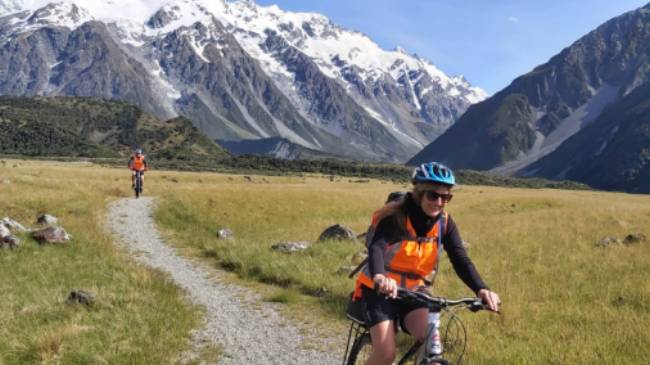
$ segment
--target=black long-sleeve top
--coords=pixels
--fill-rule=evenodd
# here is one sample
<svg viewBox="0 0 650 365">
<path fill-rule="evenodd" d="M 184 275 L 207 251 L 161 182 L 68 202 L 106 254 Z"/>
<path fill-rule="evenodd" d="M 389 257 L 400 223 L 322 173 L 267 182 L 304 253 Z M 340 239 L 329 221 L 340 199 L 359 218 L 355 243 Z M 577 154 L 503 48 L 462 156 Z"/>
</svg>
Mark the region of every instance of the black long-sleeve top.
<svg viewBox="0 0 650 365">
<path fill-rule="evenodd" d="M 462 244 L 462 240 L 458 229 L 453 219 L 449 217 L 445 231 L 442 238 L 442 243 L 456 273 L 467 286 L 476 293 L 481 289 L 487 288 L 480 276 Z M 369 269 L 372 278 L 376 274 L 385 274 L 385 266 L 384 257 L 388 244 L 396 242 L 403 239 L 405 233 L 393 216 L 389 216 L 379 222 L 369 248 Z M 425 214 L 409 193 L 405 198 L 406 213 L 419 237 L 425 236 L 437 222 L 439 217 L 431 217 Z"/>
</svg>

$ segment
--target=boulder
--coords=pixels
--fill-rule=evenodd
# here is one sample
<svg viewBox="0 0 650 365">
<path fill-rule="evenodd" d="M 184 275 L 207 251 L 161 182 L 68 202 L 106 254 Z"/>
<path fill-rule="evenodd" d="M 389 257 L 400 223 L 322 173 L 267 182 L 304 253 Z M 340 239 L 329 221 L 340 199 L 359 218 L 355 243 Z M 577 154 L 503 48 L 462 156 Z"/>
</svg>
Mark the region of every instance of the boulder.
<svg viewBox="0 0 650 365">
<path fill-rule="evenodd" d="M 42 215 L 38 217 L 37 222 L 39 224 L 52 226 L 57 224 L 59 220 L 55 217 L 49 214 L 42 214 Z"/>
<path fill-rule="evenodd" d="M 40 244 L 55 243 L 64 243 L 70 240 L 70 236 L 68 234 L 63 228 L 59 227 L 53 227 L 51 226 L 32 232 L 32 237 L 37 240 Z"/>
<path fill-rule="evenodd" d="M 279 242 L 271 246 L 273 250 L 281 252 L 290 254 L 291 253 L 303 251 L 309 247 L 309 243 L 305 241 L 300 241 L 298 242 Z"/>
<path fill-rule="evenodd" d="M 6 217 L 1 220 L 0 221 L 0 226 L 4 226 L 10 230 L 15 231 L 22 232 L 26 232 L 27 230 L 26 228 L 16 221 L 8 217 Z"/>
<path fill-rule="evenodd" d="M 66 301 L 67 303 L 71 304 L 75 304 L 77 303 L 87 305 L 92 305 L 94 302 L 94 297 L 92 294 L 85 291 L 79 290 L 75 290 L 77 291 L 72 291 L 69 295 Z"/>
<path fill-rule="evenodd" d="M 11 235 L 11 231 L 5 226 L 1 224 L 0 225 L 0 240 L 4 239 L 4 238 L 9 236 Z"/>
<path fill-rule="evenodd" d="M 336 224 L 324 230 L 318 238 L 318 242 L 329 240 L 335 240 L 356 241 L 356 234 L 349 228 L 338 224 Z"/>
<path fill-rule="evenodd" d="M 18 247 L 20 244 L 20 239 L 13 235 L 8 235 L 8 236 L 0 238 L 0 248 L 7 246 L 8 247 L 13 249 L 14 248 Z"/>
<path fill-rule="evenodd" d="M 314 296 L 321 298 L 327 296 L 329 293 L 329 289 L 326 287 L 320 287 L 314 292 Z"/>
<path fill-rule="evenodd" d="M 603 247 L 607 247 L 613 244 L 621 244 L 622 242 L 620 238 L 610 236 L 606 236 L 596 244 L 596 246 Z"/>
<path fill-rule="evenodd" d="M 217 231 L 217 235 L 219 239 L 230 240 L 234 240 L 234 233 L 228 228 L 222 228 L 224 229 L 220 229 Z"/>
<path fill-rule="evenodd" d="M 644 242 L 648 239 L 647 238 L 644 233 L 634 233 L 626 236 L 623 241 L 623 244 L 628 245 Z"/>
</svg>

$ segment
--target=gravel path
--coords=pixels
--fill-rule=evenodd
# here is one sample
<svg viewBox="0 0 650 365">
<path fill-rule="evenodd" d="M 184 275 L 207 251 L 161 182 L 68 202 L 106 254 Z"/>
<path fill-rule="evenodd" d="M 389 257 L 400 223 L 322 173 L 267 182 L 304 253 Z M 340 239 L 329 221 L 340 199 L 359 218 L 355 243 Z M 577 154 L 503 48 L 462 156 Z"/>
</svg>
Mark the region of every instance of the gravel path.
<svg viewBox="0 0 650 365">
<path fill-rule="evenodd" d="M 205 307 L 205 322 L 203 327 L 195 332 L 193 340 L 197 348 L 202 343 L 211 342 L 223 349 L 225 353 L 219 360 L 219 364 L 335 364 L 340 362 L 341 351 L 320 351 L 307 348 L 302 343 L 322 344 L 325 349 L 341 340 L 326 340 L 312 336 L 319 336 L 309 329 L 300 328 L 283 317 L 274 307 L 272 303 L 263 302 L 260 297 L 251 290 L 226 283 L 221 279 L 218 271 L 176 255 L 175 251 L 165 244 L 155 225 L 153 217 L 154 199 L 145 197 L 140 199 L 126 198 L 112 203 L 109 207 L 107 218 L 107 227 L 129 251 L 133 253 L 138 261 L 148 266 L 168 272 L 179 287 L 183 288 L 193 303 Z M 304 335 L 312 335 L 310 339 L 303 338 Z"/>
</svg>

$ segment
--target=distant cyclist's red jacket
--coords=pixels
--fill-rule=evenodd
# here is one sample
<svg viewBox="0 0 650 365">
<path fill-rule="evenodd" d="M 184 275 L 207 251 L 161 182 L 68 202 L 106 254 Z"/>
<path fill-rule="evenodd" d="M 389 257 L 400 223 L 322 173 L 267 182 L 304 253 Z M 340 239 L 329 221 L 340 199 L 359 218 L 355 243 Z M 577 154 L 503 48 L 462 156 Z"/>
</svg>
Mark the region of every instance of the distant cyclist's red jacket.
<svg viewBox="0 0 650 365">
<path fill-rule="evenodd" d="M 147 165 L 144 154 L 139 157 L 132 155 L 130 159 L 128 164 L 129 168 L 130 169 L 134 171 L 142 171 L 146 169 Z"/>
</svg>

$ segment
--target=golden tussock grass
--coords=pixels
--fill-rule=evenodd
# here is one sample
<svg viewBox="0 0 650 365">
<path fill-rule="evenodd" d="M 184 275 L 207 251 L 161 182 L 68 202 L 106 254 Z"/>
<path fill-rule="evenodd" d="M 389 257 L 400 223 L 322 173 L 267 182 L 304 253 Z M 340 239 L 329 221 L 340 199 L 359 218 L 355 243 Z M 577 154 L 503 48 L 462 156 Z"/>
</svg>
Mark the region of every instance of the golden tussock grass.
<svg viewBox="0 0 650 365">
<path fill-rule="evenodd" d="M 650 356 L 647 331 L 650 323 L 650 242 L 627 246 L 595 247 L 604 236 L 624 237 L 632 232 L 650 235 L 650 196 L 617 193 L 461 186 L 448 208 L 469 246 L 468 252 L 488 285 L 502 296 L 502 315 L 465 313 L 463 318 L 469 330 L 468 364 L 616 363 L 643 364 Z M 353 282 L 337 272 L 339 266 L 348 265 L 353 254 L 364 249 L 362 244 L 336 243 L 315 243 L 304 253 L 289 255 L 274 252 L 269 249 L 274 242 L 306 240 L 314 242 L 324 228 L 336 223 L 346 224 L 360 234 L 366 229 L 372 211 L 382 205 L 388 193 L 410 187 L 375 181 L 359 183 L 349 179 L 331 180 L 320 176 L 294 177 L 250 177 L 192 173 L 170 174 L 168 179 L 155 183 L 154 190 L 162 192 L 157 217 L 177 245 L 188 248 L 186 252 L 204 257 L 244 278 L 285 287 L 288 292 L 269 295 L 270 300 L 284 302 L 296 308 L 304 305 L 293 293 L 312 294 L 322 287 L 328 288 L 325 297 L 311 301 L 332 320 L 340 319 Z M 440 295 L 454 297 L 472 295 L 454 273 L 447 259 L 443 258 L 435 292 Z M 219 240 L 214 233 L 221 227 L 230 227 L 235 233 L 235 242 Z M 172 184 L 171 175 L 181 182 Z"/>
<path fill-rule="evenodd" d="M 462 313 L 469 332 L 468 364 L 591 364 L 595 363 L 646 364 L 650 356 L 647 333 L 650 317 L 650 241 L 629 246 L 595 247 L 602 238 L 640 232 L 650 236 L 650 196 L 616 193 L 461 186 L 448 208 L 469 248 L 469 254 L 488 285 L 503 298 L 502 315 Z M 189 329 L 197 325 L 196 313 L 179 299 L 181 293 L 160 273 L 139 268 L 113 246 L 101 226 L 106 202 L 130 194 L 128 172 L 83 164 L 9 161 L 1 174 L 12 182 L 0 186 L 0 213 L 30 224 L 38 213 L 49 212 L 61 218 L 65 228 L 75 236 L 72 246 L 40 247 L 26 239 L 19 250 L 0 250 L 0 276 L 13 278 L 0 282 L 0 364 L 41 363 L 40 351 L 61 363 L 170 363 L 186 346 Z M 291 311 L 303 313 L 315 327 L 344 324 L 343 309 L 354 282 L 336 271 L 349 264 L 353 254 L 364 249 L 363 245 L 339 242 L 315 243 L 304 253 L 288 255 L 272 251 L 269 246 L 280 241 L 315 241 L 324 228 L 339 222 L 360 233 L 366 229 L 371 213 L 382 204 L 390 191 L 409 189 L 407 185 L 316 176 L 271 177 L 150 171 L 144 193 L 160 197 L 156 217 L 168 238 L 182 253 L 236 273 L 237 279 L 265 292 L 267 300 L 285 303 Z M 447 259 L 443 258 L 435 293 L 451 297 L 472 295 L 456 276 Z M 98 305 L 84 310 L 62 304 L 69 290 L 89 288 L 97 293 Z M 235 231 L 235 241 L 218 240 L 215 232 L 225 226 Z M 64 329 L 74 325 L 89 327 L 89 331 L 68 334 Z M 320 298 L 312 295 L 325 287 L 326 293 Z M 51 337 L 38 337 L 39 330 Z"/>
<path fill-rule="evenodd" d="M 105 208 L 110 200 L 128 195 L 130 183 L 129 171 L 103 168 L 84 163 L 39 162 L 8 160 L 1 172 L 0 182 L 0 217 L 8 216 L 27 226 L 34 226 L 37 215 L 47 212 L 59 218 L 61 225 L 74 237 L 70 243 L 59 246 L 40 246 L 26 234 L 20 235 L 22 242 L 20 248 L 0 250 L 0 322 L 0 364 L 173 364 L 178 356 L 189 347 L 189 333 L 200 321 L 199 312 L 185 301 L 181 292 L 162 274 L 134 264 L 131 258 L 113 245 L 112 239 L 103 228 Z M 71 291 L 80 289 L 94 293 L 96 300 L 92 306 L 74 305 L 64 302 Z"/>
</svg>

